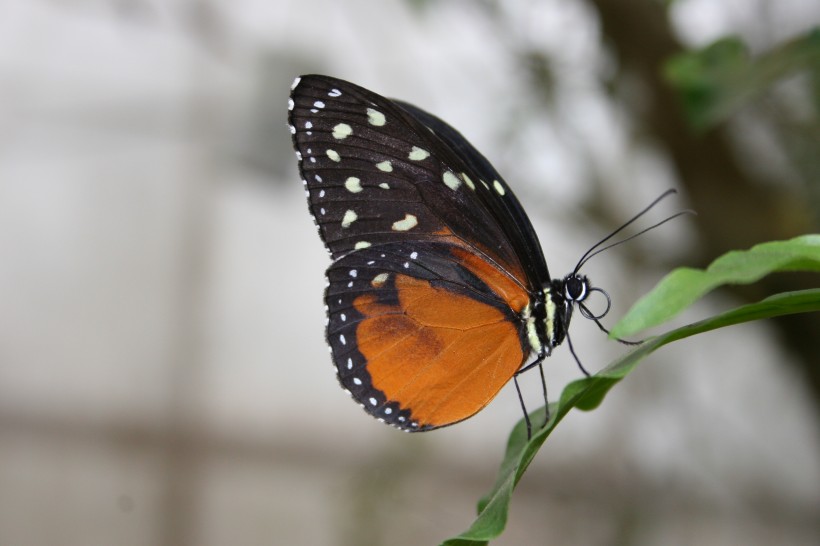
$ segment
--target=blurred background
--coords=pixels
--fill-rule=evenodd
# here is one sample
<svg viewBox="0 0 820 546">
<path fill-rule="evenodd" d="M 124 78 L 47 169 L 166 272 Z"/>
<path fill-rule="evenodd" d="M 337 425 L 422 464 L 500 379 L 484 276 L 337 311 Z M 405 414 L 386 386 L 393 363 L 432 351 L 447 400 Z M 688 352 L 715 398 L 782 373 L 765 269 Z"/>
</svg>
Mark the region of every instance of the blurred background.
<svg viewBox="0 0 820 546">
<path fill-rule="evenodd" d="M 469 527 L 477 499 L 492 485 L 509 429 L 521 416 L 514 390 L 508 388 L 481 414 L 455 427 L 411 436 L 372 420 L 338 388 L 323 337 L 323 273 L 328 260 L 307 211 L 285 120 L 290 82 L 302 72 L 331 74 L 429 109 L 460 129 L 502 172 L 532 217 L 554 277 L 568 272 L 586 249 L 668 187 L 681 192 L 653 213 L 657 219 L 687 207 L 699 211 L 592 260 L 585 272 L 614 298 L 609 325 L 672 267 L 704 265 L 723 252 L 820 229 L 820 34 L 820 4 L 813 0 L 655 0 L 427 1 L 0 0 L 0 542 L 3 546 L 367 544 L 432 545 Z M 612 391 L 598 411 L 570 414 L 540 452 L 514 497 L 508 530 L 496 544 L 750 544 L 819 544 L 820 530 L 820 319 L 816 314 L 741 326 L 686 340 L 658 351 Z M 749 288 L 719 291 L 673 322 L 679 325 L 779 291 L 817 285 L 817 276 L 780 275 Z M 573 322 L 573 341 L 588 369 L 599 369 L 627 349 L 608 340 L 587 320 Z M 545 366 L 552 396 L 580 373 L 564 347 Z M 523 380 L 530 405 L 539 403 L 539 381 L 532 375 Z"/>
</svg>

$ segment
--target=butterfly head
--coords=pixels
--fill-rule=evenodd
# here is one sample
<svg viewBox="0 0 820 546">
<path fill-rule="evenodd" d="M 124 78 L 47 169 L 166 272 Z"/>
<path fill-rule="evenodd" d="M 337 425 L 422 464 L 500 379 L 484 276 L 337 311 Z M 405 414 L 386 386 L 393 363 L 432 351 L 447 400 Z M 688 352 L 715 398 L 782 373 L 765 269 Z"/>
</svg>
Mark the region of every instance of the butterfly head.
<svg viewBox="0 0 820 546">
<path fill-rule="evenodd" d="M 601 315 L 594 317 L 599 318 L 607 313 L 609 309 L 609 297 L 604 291 L 591 285 L 587 277 L 576 272 L 572 272 L 564 277 L 552 280 L 548 288 L 544 290 L 546 309 L 546 329 L 550 344 L 553 348 L 560 345 L 566 336 L 574 309 L 578 305 L 582 315 L 592 319 L 592 315 L 584 303 L 592 292 L 600 292 L 604 294 L 607 300 L 607 307 Z"/>
</svg>

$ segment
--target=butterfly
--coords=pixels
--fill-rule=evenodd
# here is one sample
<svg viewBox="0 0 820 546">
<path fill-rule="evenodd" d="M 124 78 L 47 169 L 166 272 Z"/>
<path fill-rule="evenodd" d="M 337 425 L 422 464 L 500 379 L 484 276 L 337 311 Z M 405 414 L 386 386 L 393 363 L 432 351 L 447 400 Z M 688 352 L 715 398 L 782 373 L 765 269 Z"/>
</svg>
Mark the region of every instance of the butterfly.
<svg viewBox="0 0 820 546">
<path fill-rule="evenodd" d="M 440 119 L 411 104 L 386 98 L 349 82 L 323 75 L 304 75 L 294 81 L 288 105 L 288 121 L 310 212 L 333 261 L 326 271 L 327 339 L 341 386 L 374 417 L 406 431 L 424 431 L 455 424 L 481 411 L 512 378 L 531 430 L 516 376 L 538 365 L 546 395 L 542 363 L 565 338 L 575 307 L 596 322 L 604 313 L 594 316 L 583 303 L 596 290 L 577 269 L 591 256 L 589 251 L 571 274 L 551 279 L 536 232 L 518 199 L 496 169 L 459 132 Z"/>
</svg>

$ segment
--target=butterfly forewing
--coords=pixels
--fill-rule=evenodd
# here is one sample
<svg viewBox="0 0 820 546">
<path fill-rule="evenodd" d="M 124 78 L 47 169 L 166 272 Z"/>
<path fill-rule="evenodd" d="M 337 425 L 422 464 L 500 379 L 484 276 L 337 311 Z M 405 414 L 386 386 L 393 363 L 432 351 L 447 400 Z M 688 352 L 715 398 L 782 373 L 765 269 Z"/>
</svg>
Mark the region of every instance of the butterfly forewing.
<svg viewBox="0 0 820 546">
<path fill-rule="evenodd" d="M 478 196 L 477 191 L 487 192 L 493 181 L 483 181 L 447 144 L 395 102 L 347 82 L 323 76 L 303 76 L 292 93 L 289 119 L 302 175 L 307 188 L 310 208 L 332 257 L 336 258 L 351 250 L 389 241 L 443 238 L 453 236 L 483 252 L 519 278 L 523 278 L 522 267 L 501 222 Z"/>
<path fill-rule="evenodd" d="M 526 213 L 515 195 L 491 163 L 454 128 L 439 118 L 411 104 L 400 101 L 395 101 L 415 118 L 426 126 L 448 145 L 451 151 L 464 161 L 477 176 L 480 184 L 477 188 L 477 196 L 506 233 L 507 239 L 516 251 L 516 255 L 523 258 L 522 263 L 528 277 L 534 284 L 535 289 L 550 282 L 548 270 L 537 235 Z"/>
</svg>

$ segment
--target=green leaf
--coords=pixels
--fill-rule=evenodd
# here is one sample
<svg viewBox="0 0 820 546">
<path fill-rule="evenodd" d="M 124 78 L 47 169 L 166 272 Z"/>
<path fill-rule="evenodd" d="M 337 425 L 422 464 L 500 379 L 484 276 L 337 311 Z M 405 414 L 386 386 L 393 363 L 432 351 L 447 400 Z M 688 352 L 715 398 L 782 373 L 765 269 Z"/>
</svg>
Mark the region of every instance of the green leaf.
<svg viewBox="0 0 820 546">
<path fill-rule="evenodd" d="M 715 260 L 707 269 L 679 268 L 671 272 L 648 294 L 641 298 L 611 330 L 611 337 L 626 338 L 645 329 L 662 323 L 672 317 L 715 288 L 725 284 L 749 284 L 773 272 L 782 271 L 801 271 L 820 272 L 820 234 L 802 236 L 786 241 L 763 243 L 745 251 L 732 251 Z"/>
<path fill-rule="evenodd" d="M 726 326 L 788 314 L 820 311 L 820 289 L 813 289 L 775 295 L 753 304 L 746 305 L 708 319 L 682 327 L 652 338 L 616 360 L 596 375 L 572 382 L 565 387 L 558 402 L 550 405 L 551 420 L 545 426 L 536 429 L 531 439 L 527 442 L 525 424 L 523 418 L 512 430 L 504 457 L 496 481 L 489 494 L 479 502 L 479 514 L 469 529 L 460 535 L 445 541 L 444 546 L 475 546 L 485 544 L 502 533 L 506 524 L 512 493 L 538 450 L 555 427 L 574 406 L 580 409 L 591 409 L 599 405 L 608 390 L 632 371 L 640 360 L 667 343 Z M 543 422 L 544 408 L 531 413 L 534 427 Z"/>
<path fill-rule="evenodd" d="M 798 71 L 815 70 L 820 63 L 820 28 L 815 28 L 804 35 L 783 44 L 753 59 L 749 55 L 744 43 L 737 38 L 724 38 L 700 50 L 681 54 L 669 59 L 664 67 L 664 75 L 667 81 L 677 89 L 690 123 L 695 129 L 705 129 L 723 121 L 751 100 L 770 88 L 773 83 Z"/>
</svg>

